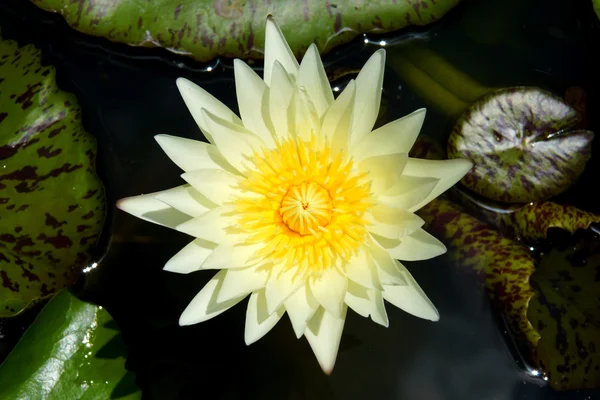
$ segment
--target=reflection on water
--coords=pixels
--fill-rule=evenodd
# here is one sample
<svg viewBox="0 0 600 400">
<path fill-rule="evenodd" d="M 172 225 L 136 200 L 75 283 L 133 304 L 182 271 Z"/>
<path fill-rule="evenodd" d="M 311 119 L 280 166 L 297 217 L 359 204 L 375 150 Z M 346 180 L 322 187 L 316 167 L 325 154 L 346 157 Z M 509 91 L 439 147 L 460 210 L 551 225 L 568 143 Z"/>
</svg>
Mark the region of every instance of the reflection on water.
<svg viewBox="0 0 600 400">
<path fill-rule="evenodd" d="M 213 320 L 183 329 L 176 324 L 179 314 L 212 274 L 206 271 L 184 276 L 161 271 L 165 262 L 190 240 L 185 235 L 143 222 L 111 208 L 106 230 L 107 254 L 99 265 L 88 272 L 78 287 L 83 296 L 106 306 L 122 328 L 123 337 L 130 349 L 129 365 L 149 399 L 195 399 L 211 384 L 226 398 L 283 398 L 298 399 L 365 398 L 388 399 L 581 399 L 596 396 L 597 392 L 556 393 L 541 385 L 543 381 L 521 364 L 489 305 L 473 280 L 445 263 L 443 258 L 407 265 L 438 308 L 442 318 L 437 324 L 415 318 L 389 306 L 390 328 L 384 329 L 349 312 L 336 368 L 331 378 L 323 375 L 304 339 L 296 340 L 286 317 L 264 338 L 247 348 L 243 342 L 244 306 L 239 306 Z M 360 67 L 372 52 L 383 45 L 389 53 L 383 94 L 388 108 L 384 119 L 392 120 L 424 106 L 429 110 L 422 133 L 443 141 L 450 132 L 458 108 L 470 101 L 467 87 L 454 85 L 437 73 L 438 61 L 426 67 L 419 64 L 423 53 L 443 62 L 478 84 L 475 89 L 533 84 L 561 95 L 570 86 L 584 87 L 589 94 L 588 110 L 598 106 L 595 88 L 598 79 L 590 59 L 599 31 L 589 28 L 596 21 L 589 4 L 551 0 L 472 0 L 466 1 L 434 27 L 379 37 L 364 37 L 328 55 L 324 62 L 331 68 L 340 65 L 349 70 Z M 5 37 L 35 44 L 44 50 L 44 62 L 56 64 L 60 87 L 76 94 L 84 113 L 85 128 L 99 139 L 98 169 L 106 185 L 109 204 L 122 197 L 159 190 L 181 184 L 180 172 L 152 139 L 155 134 L 164 133 L 193 138 L 202 137 L 174 87 L 176 78 L 182 75 L 198 83 L 236 111 L 230 60 L 203 65 L 158 50 L 134 49 L 71 32 L 59 17 L 42 13 L 30 4 L 17 0 L 8 0 L 0 4 L 0 24 Z M 565 198 L 580 208 L 598 212 L 600 204 L 577 187 Z M 438 84 L 445 92 L 420 88 L 416 75 Z M 599 163 L 593 158 L 581 181 L 588 182 Z M 446 102 L 438 93 L 458 99 L 461 103 Z M 591 115 L 591 128 L 597 125 L 597 117 Z M 401 73 L 410 61 L 409 75 Z"/>
</svg>

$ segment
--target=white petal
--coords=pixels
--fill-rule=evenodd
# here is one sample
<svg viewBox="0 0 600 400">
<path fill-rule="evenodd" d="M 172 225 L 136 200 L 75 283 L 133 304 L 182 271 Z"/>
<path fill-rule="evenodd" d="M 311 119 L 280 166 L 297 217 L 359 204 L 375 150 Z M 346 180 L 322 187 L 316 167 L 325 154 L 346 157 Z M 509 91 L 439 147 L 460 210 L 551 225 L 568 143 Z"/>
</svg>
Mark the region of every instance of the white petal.
<svg viewBox="0 0 600 400">
<path fill-rule="evenodd" d="M 413 208 L 429 196 L 437 185 L 439 180 L 435 178 L 430 178 L 402 175 L 397 180 L 393 187 L 382 193 L 375 193 L 380 195 L 377 198 L 379 203 L 389 207 L 405 209 L 405 210 L 414 211 Z"/>
<path fill-rule="evenodd" d="M 202 169 L 182 174 L 182 178 L 208 199 L 216 204 L 221 205 L 225 202 L 231 200 L 231 196 L 240 193 L 239 186 L 241 179 L 237 176 L 223 170 L 211 169 Z"/>
<path fill-rule="evenodd" d="M 293 111 L 290 106 L 295 88 L 295 84 L 290 80 L 288 75 L 283 68 L 280 63 L 276 61 L 273 68 L 272 74 L 271 89 L 269 91 L 269 113 L 274 129 L 275 135 L 279 138 L 287 138 L 291 129 L 291 125 L 294 119 L 288 114 Z"/>
<path fill-rule="evenodd" d="M 157 142 L 170 159 L 185 172 L 204 168 L 219 169 L 224 169 L 235 173 L 235 169 L 230 166 L 215 145 L 190 139 L 163 134 L 161 134 L 154 137 Z M 201 114 L 199 109 L 198 113 Z"/>
<path fill-rule="evenodd" d="M 385 327 L 389 327 L 389 321 L 386 310 L 384 302 L 383 293 L 377 290 L 370 290 L 369 293 L 371 299 L 372 305 L 371 319 L 376 323 Z"/>
<path fill-rule="evenodd" d="M 321 119 L 334 100 L 333 94 L 324 68 L 321 59 L 317 46 L 314 43 L 310 45 L 301 62 L 298 74 L 298 86 L 306 88 L 309 96 L 315 106 L 318 118 Z"/>
<path fill-rule="evenodd" d="M 334 268 L 330 268 L 323 271 L 320 277 L 316 278 L 310 278 L 309 280 L 312 292 L 315 297 L 322 306 L 330 313 L 334 316 L 340 318 L 342 311 L 344 302 L 344 298 L 347 286 L 347 278 Z"/>
<path fill-rule="evenodd" d="M 391 122 L 379 128 L 364 136 L 364 138 L 354 145 L 351 150 L 355 160 L 358 161 L 368 157 L 398 153 L 408 153 L 417 139 L 425 117 L 426 111 L 424 108 L 416 111 L 404 117 Z"/>
<path fill-rule="evenodd" d="M 183 185 L 159 193 L 154 198 L 192 217 L 198 217 L 211 209 L 216 207 L 217 205 L 209 200 L 195 189 L 189 185 Z"/>
<path fill-rule="evenodd" d="M 349 147 L 349 131 L 352 119 L 352 114 L 354 102 L 354 98 L 356 93 L 356 84 L 352 79 L 346 87 L 333 103 L 323 118 L 323 122 L 321 126 L 321 134 L 326 136 L 331 143 L 333 154 L 343 149 L 347 150 Z"/>
<path fill-rule="evenodd" d="M 259 150 L 264 146 L 263 142 L 255 135 L 251 133 L 243 127 L 229 123 L 203 110 L 203 114 L 207 123 L 208 128 L 212 135 L 215 143 L 217 147 L 229 163 L 239 171 L 245 171 L 245 166 L 248 162 L 246 157 L 251 157 L 254 150 Z"/>
<path fill-rule="evenodd" d="M 226 271 L 220 271 L 214 276 L 194 298 L 185 309 L 180 317 L 179 322 L 180 325 L 189 325 L 199 323 L 210 319 L 220 314 L 233 306 L 243 299 L 246 295 L 235 298 L 222 303 L 217 303 L 216 299 L 218 291 L 222 284 Z"/>
<path fill-rule="evenodd" d="M 281 307 L 275 312 L 270 314 L 267 312 L 266 297 L 263 289 L 259 291 L 255 292 L 250 296 L 246 314 L 244 339 L 247 346 L 259 340 L 275 326 L 285 312 L 283 307 Z"/>
<path fill-rule="evenodd" d="M 202 265 L 206 259 L 213 251 L 217 245 L 214 243 L 199 239 L 195 239 L 172 257 L 165 265 L 163 269 L 167 271 L 185 274 L 197 271 L 203 269 Z"/>
<path fill-rule="evenodd" d="M 287 298 L 300 288 L 305 285 L 306 279 L 303 275 L 299 273 L 298 268 L 292 268 L 285 270 L 283 266 L 273 267 L 273 271 L 266 285 L 265 290 L 268 308 L 268 312 L 271 313 L 281 306 Z"/>
<path fill-rule="evenodd" d="M 397 153 L 380 156 L 376 156 L 367 158 L 361 161 L 356 165 L 359 172 L 369 174 L 367 178 L 371 180 L 371 190 L 375 193 L 381 193 L 391 188 L 397 184 L 402 174 L 402 172 L 408 159 L 408 153 Z"/>
<path fill-rule="evenodd" d="M 262 244 L 251 244 L 251 245 L 240 242 L 234 243 L 232 239 L 227 237 L 227 241 L 219 244 L 207 258 L 202 266 L 202 269 L 228 269 L 243 268 L 249 265 L 249 261 L 257 251 L 265 246 Z"/>
<path fill-rule="evenodd" d="M 320 138 L 319 132 L 320 132 L 321 121 L 317 113 L 317 110 L 308 93 L 305 88 L 302 87 L 297 89 L 293 98 L 296 104 L 294 117 L 295 125 L 294 130 L 297 137 L 306 141 L 311 141 L 311 132 L 318 138 Z"/>
<path fill-rule="evenodd" d="M 240 296 L 245 295 L 251 292 L 264 288 L 268 276 L 269 270 L 265 268 L 253 266 L 251 267 L 236 269 L 227 269 L 221 286 L 218 291 L 217 302 L 221 303 Z"/>
<path fill-rule="evenodd" d="M 217 243 L 221 243 L 227 241 L 227 236 L 233 233 L 237 233 L 230 227 L 236 224 L 235 213 L 231 207 L 226 207 L 222 206 L 211 210 L 200 216 L 187 221 L 174 227 L 179 231 L 198 238 Z"/>
<path fill-rule="evenodd" d="M 367 226 L 369 232 L 391 239 L 399 239 L 414 232 L 424 225 L 424 221 L 418 216 L 412 213 L 402 209 L 388 207 L 383 205 L 377 205 L 371 209 L 369 214 L 367 214 L 371 225 Z"/>
<path fill-rule="evenodd" d="M 404 269 L 403 274 L 408 285 L 384 286 L 383 296 L 385 300 L 408 313 L 421 318 L 433 321 L 439 320 L 439 313 L 435 307 L 408 271 Z"/>
<path fill-rule="evenodd" d="M 272 132 L 273 131 L 271 123 L 268 117 L 268 101 L 269 97 L 268 88 L 264 81 L 244 62 L 239 59 L 234 59 L 234 69 L 236 93 L 240 113 L 244 126 L 257 136 L 270 148 L 274 147 L 274 142 Z"/>
<path fill-rule="evenodd" d="M 356 79 L 356 93 L 353 110 L 353 115 L 350 139 L 351 144 L 357 143 L 366 135 L 371 132 L 378 116 L 380 105 L 385 63 L 385 51 L 381 49 L 373 54 L 361 70 Z"/>
<path fill-rule="evenodd" d="M 348 290 L 345 299 L 346 304 L 353 310 L 363 317 L 371 316 L 373 321 L 385 327 L 389 326 L 389 322 L 385 308 L 381 291 L 372 289 L 368 289 L 349 281 Z"/>
<path fill-rule="evenodd" d="M 306 284 L 297 290 L 285 300 L 284 305 L 292 324 L 295 333 L 298 339 L 304 334 L 307 322 L 314 314 L 320 305 L 312 293 L 308 284 Z"/>
<path fill-rule="evenodd" d="M 369 316 L 371 312 L 371 303 L 368 292 L 368 289 L 356 283 L 349 281 L 347 291 L 345 295 L 345 303 L 355 312 L 365 318 Z"/>
<path fill-rule="evenodd" d="M 270 87 L 271 84 L 273 65 L 275 61 L 279 61 L 286 71 L 289 74 L 294 77 L 298 74 L 299 65 L 280 29 L 276 23 L 272 18 L 268 18 L 266 26 L 265 39 L 264 70 L 264 80 Z"/>
<path fill-rule="evenodd" d="M 394 260 L 390 255 L 376 240 L 371 237 L 368 241 L 369 249 L 370 254 L 376 265 L 378 277 L 382 285 L 406 285 L 406 283 L 399 267 L 401 264 Z"/>
<path fill-rule="evenodd" d="M 323 308 L 319 308 L 309 322 L 305 331 L 305 335 L 323 371 L 329 375 L 332 371 L 337 357 L 347 311 L 347 308 L 344 304 L 341 315 L 339 318 L 332 315 Z"/>
<path fill-rule="evenodd" d="M 144 195 L 129 197 L 118 200 L 116 205 L 120 209 L 134 216 L 149 222 L 168 227 L 173 228 L 192 219 L 186 214 L 177 210 L 165 203 L 154 198 L 164 192 L 156 192 Z"/>
<path fill-rule="evenodd" d="M 404 171 L 405 174 L 418 177 L 427 177 L 439 179 L 439 181 L 430 194 L 424 199 L 417 204 L 413 205 L 409 210 L 414 212 L 430 202 L 448 189 L 461 179 L 472 167 L 473 163 L 466 159 L 438 160 L 430 160 L 409 158 Z"/>
<path fill-rule="evenodd" d="M 181 95 L 186 105 L 197 124 L 203 132 L 207 139 L 212 143 L 214 143 L 210 134 L 207 130 L 207 126 L 201 111 L 202 109 L 206 110 L 222 119 L 228 121 L 237 125 L 241 125 L 241 120 L 225 105 L 203 89 L 192 82 L 184 78 L 178 78 L 176 82 Z"/>
<path fill-rule="evenodd" d="M 445 253 L 446 249 L 443 243 L 422 229 L 419 229 L 409 235 L 405 236 L 398 240 L 390 241 L 378 240 L 393 258 L 404 261 L 414 261 L 431 259 Z M 395 245 L 392 247 L 385 242 Z"/>
<path fill-rule="evenodd" d="M 357 255 L 353 256 L 344 267 L 344 270 L 347 277 L 353 281 L 365 287 L 372 288 L 382 289 L 377 273 L 376 266 L 369 253 L 368 249 L 364 248 L 361 248 Z"/>
</svg>

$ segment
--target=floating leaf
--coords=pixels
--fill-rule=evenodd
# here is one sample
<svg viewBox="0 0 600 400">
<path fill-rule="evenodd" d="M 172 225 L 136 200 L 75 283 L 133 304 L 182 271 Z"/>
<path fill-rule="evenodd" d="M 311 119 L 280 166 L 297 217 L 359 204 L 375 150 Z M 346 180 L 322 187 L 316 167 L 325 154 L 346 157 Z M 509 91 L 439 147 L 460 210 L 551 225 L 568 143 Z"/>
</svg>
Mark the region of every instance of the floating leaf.
<svg viewBox="0 0 600 400">
<path fill-rule="evenodd" d="M 518 341 L 527 347 L 532 360 L 548 379 L 552 387 L 558 390 L 600 387 L 600 288 L 600 280 L 597 275 L 600 270 L 600 255 L 598 251 L 585 262 L 575 265 L 568 261 L 570 254 L 562 254 L 563 260 L 557 261 L 562 256 L 553 251 L 544 257 L 536 270 L 536 260 L 527 247 L 501 235 L 488 225 L 471 216 L 448 200 L 438 198 L 417 212 L 426 221 L 427 229 L 449 246 L 448 257 L 458 267 L 478 275 L 492 301 L 505 316 L 509 327 L 516 335 Z"/>
<path fill-rule="evenodd" d="M 125 349 L 118 328 L 108 312 L 101 307 L 84 302 L 75 297 L 67 290 L 63 290 L 47 304 L 0 367 L 0 400 L 59 399 L 97 400 L 116 399 L 132 400 L 141 398 L 141 393 L 133 383 L 132 376 L 125 368 Z"/>
<path fill-rule="evenodd" d="M 70 25 L 77 30 L 91 35 L 105 37 L 112 41 L 136 46 L 151 47 L 163 47 L 176 53 L 188 55 L 200 61 L 206 61 L 218 56 L 250 58 L 263 58 L 265 19 L 270 13 L 276 18 L 293 52 L 299 57 L 314 41 L 322 53 L 326 53 L 336 46 L 347 42 L 363 33 L 380 33 L 393 31 L 412 25 L 426 25 L 440 19 L 447 12 L 458 4 L 461 0 L 384 0 L 375 2 L 367 0 L 331 2 L 326 1 L 298 2 L 263 0 L 248 1 L 230 0 L 153 0 L 150 7 L 147 0 L 114 0 L 108 1 L 86 0 L 32 0 L 39 8 L 62 14 Z"/>
<path fill-rule="evenodd" d="M 600 0 L 592 0 L 593 4 L 594 10 L 598 18 L 600 18 Z"/>
<path fill-rule="evenodd" d="M 0 283 L 0 317 L 13 316 L 40 299 L 48 297 L 62 288 L 73 283 L 81 269 L 89 260 L 88 251 L 95 246 L 102 227 L 105 211 L 103 186 L 94 171 L 96 143 L 93 137 L 84 131 L 80 121 L 80 110 L 73 95 L 60 91 L 56 85 L 54 68 L 40 64 L 40 52 L 30 45 L 21 48 L 13 41 L 3 41 L 0 37 L 0 166 Z"/>
<path fill-rule="evenodd" d="M 528 318 L 541 336 L 533 355 L 536 362 L 547 375 L 552 387 L 559 390 L 600 387 L 600 248 L 597 240 L 587 244 L 583 239 L 574 249 L 571 245 L 566 251 L 553 250 L 542 258 L 536 271 L 531 277 L 531 284 L 537 290 L 529 305 Z"/>
<path fill-rule="evenodd" d="M 477 193 L 493 200 L 511 203 L 524 203 L 545 200 L 564 191 L 583 170 L 591 155 L 591 143 L 594 136 L 592 132 L 582 130 L 568 131 L 581 120 L 575 109 L 550 93 L 538 88 L 517 87 L 499 90 L 483 98 L 465 111 L 455 126 L 449 139 L 447 155 L 451 158 L 469 158 L 476 164 L 461 182 Z"/>
<path fill-rule="evenodd" d="M 481 219 L 493 226 L 503 234 L 514 239 L 523 240 L 534 243 L 546 238 L 550 228 L 558 228 L 573 234 L 579 229 L 588 229 L 592 223 L 600 223 L 600 215 L 593 214 L 579 209 L 573 206 L 547 201 L 523 205 L 507 205 L 480 198 L 461 191 L 455 193 L 460 200 L 460 203 L 470 210 Z"/>
</svg>

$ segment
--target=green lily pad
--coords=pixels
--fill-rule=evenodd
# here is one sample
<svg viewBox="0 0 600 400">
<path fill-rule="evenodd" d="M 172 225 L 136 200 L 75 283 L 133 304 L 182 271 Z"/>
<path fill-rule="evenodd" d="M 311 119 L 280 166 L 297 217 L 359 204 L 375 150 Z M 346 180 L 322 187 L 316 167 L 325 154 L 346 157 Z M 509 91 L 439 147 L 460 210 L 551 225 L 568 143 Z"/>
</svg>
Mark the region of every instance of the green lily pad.
<svg viewBox="0 0 600 400">
<path fill-rule="evenodd" d="M 526 246 L 499 234 L 496 230 L 465 212 L 462 208 L 443 198 L 438 198 L 417 212 L 426 222 L 426 229 L 447 244 L 449 258 L 456 267 L 477 275 L 493 303 L 505 317 L 508 325 L 520 344 L 524 345 L 531 360 L 554 389 L 561 390 L 600 387 L 600 283 L 597 275 L 600 270 L 600 255 L 597 241 L 595 249 L 584 262 L 574 263 L 572 259 L 573 251 L 562 253 L 552 252 L 544 257 L 539 265 L 536 259 Z"/>
<path fill-rule="evenodd" d="M 594 10 L 598 18 L 600 18 L 600 0 L 593 0 L 593 4 Z"/>
<path fill-rule="evenodd" d="M 591 143 L 595 134 L 584 130 L 569 130 L 579 123 L 580 118 L 575 109 L 550 93 L 536 87 L 519 87 L 499 90 L 484 97 L 466 110 L 455 126 L 450 136 L 447 149 L 449 158 L 470 158 L 476 166 L 463 178 L 462 183 L 475 192 L 493 200 L 509 203 L 524 203 L 544 200 L 563 192 L 583 170 L 591 155 Z"/>
<path fill-rule="evenodd" d="M 374 2 L 369 0 L 341 1 L 317 1 L 257 0 L 253 1 L 233 0 L 154 0 L 150 7 L 147 0 L 115 0 L 107 1 L 85 0 L 31 0 L 34 4 L 45 10 L 60 13 L 74 29 L 95 36 L 105 37 L 112 41 L 141 47 L 162 47 L 179 54 L 188 55 L 200 61 L 207 61 L 217 56 L 249 58 L 263 58 L 265 19 L 270 13 L 275 17 L 296 56 L 301 56 L 314 41 L 322 53 L 326 53 L 336 46 L 347 42 L 363 33 L 380 33 L 393 31 L 413 25 L 425 25 L 437 21 L 461 0 L 386 0 Z"/>
<path fill-rule="evenodd" d="M 134 382 L 133 376 L 125 368 L 125 348 L 116 325 L 107 311 L 101 307 L 84 302 L 76 298 L 68 290 L 63 290 L 46 305 L 4 362 L 0 366 L 0 400 L 61 399 L 96 400 L 119 399 L 128 400 L 141 399 L 141 394 Z"/>
<path fill-rule="evenodd" d="M 572 234 L 581 229 L 588 229 L 592 223 L 600 223 L 600 215 L 584 211 L 570 205 L 546 201 L 521 205 L 509 205 L 495 202 L 468 194 L 463 191 L 455 191 L 456 197 L 460 198 L 460 203 L 472 212 L 476 216 L 494 227 L 504 235 L 517 240 L 523 240 L 533 243 L 546 239 L 549 229 L 556 228 L 564 230 Z"/>
<path fill-rule="evenodd" d="M 54 67 L 40 65 L 40 51 L 30 45 L 20 48 L 15 42 L 2 40 L 0 36 L 0 317 L 9 317 L 17 314 L 38 300 L 49 297 L 62 288 L 73 283 L 81 270 L 89 261 L 88 251 L 96 245 L 105 215 L 105 203 L 103 186 L 95 173 L 96 141 L 83 128 L 80 121 L 81 111 L 73 95 L 60 91 L 56 85 Z"/>
</svg>

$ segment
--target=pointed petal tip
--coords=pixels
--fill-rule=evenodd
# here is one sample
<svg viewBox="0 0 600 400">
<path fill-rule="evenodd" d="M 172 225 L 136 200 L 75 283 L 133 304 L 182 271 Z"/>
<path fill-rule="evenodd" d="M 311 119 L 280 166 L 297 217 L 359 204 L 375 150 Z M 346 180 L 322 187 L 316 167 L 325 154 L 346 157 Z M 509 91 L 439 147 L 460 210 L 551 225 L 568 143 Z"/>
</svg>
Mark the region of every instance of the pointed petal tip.
<svg viewBox="0 0 600 400">
<path fill-rule="evenodd" d="M 189 326 L 195 324 L 195 323 L 192 319 L 191 314 L 190 316 L 188 312 L 187 314 L 185 310 L 184 311 L 178 320 L 178 324 L 181 326 Z"/>
<path fill-rule="evenodd" d="M 185 78 L 181 77 L 178 77 L 175 82 L 178 89 L 183 98 L 184 95 L 186 90 L 188 90 L 191 88 L 197 87 L 197 85 L 191 81 Z"/>
</svg>

